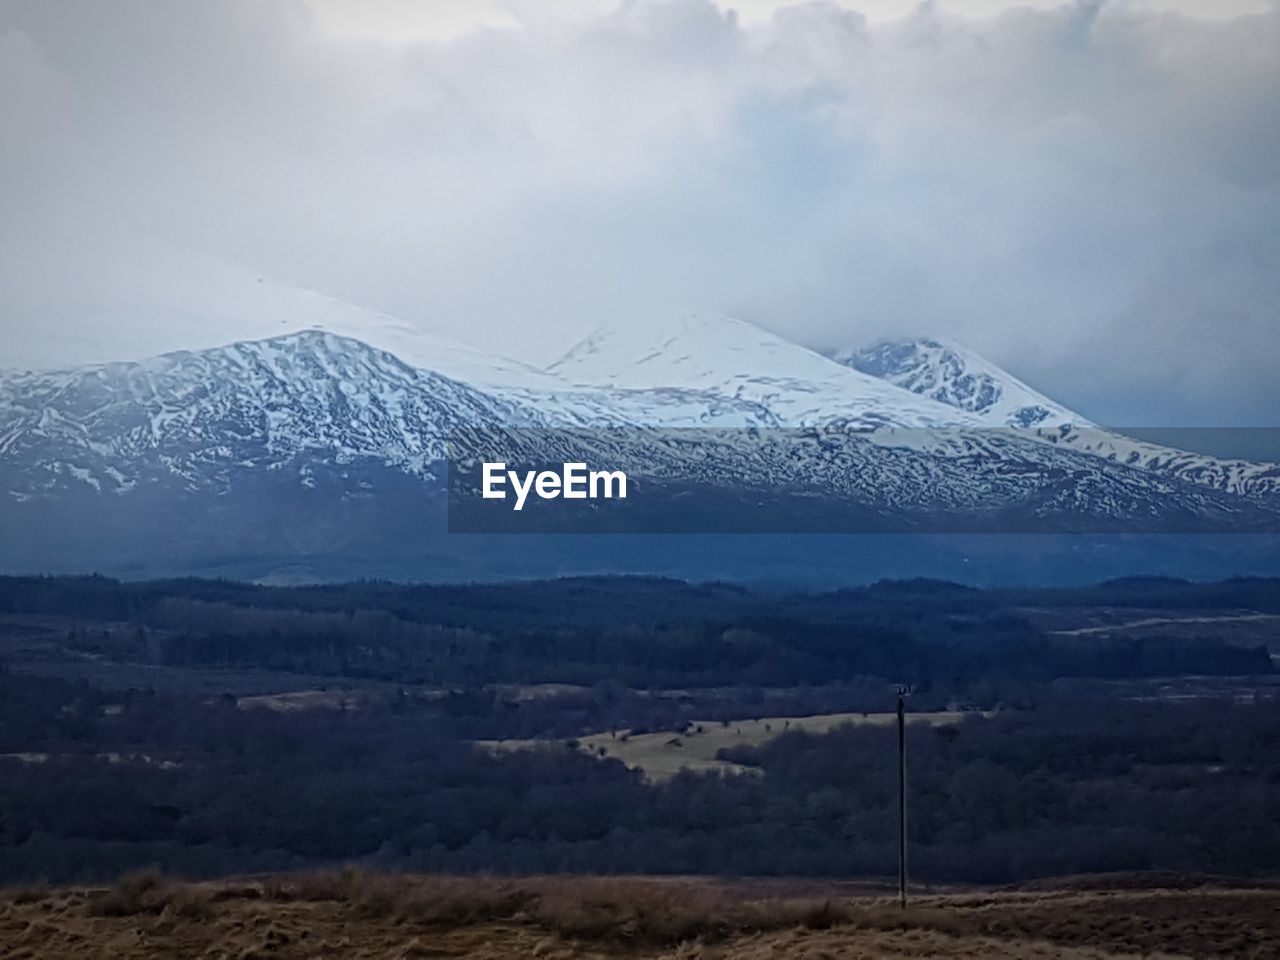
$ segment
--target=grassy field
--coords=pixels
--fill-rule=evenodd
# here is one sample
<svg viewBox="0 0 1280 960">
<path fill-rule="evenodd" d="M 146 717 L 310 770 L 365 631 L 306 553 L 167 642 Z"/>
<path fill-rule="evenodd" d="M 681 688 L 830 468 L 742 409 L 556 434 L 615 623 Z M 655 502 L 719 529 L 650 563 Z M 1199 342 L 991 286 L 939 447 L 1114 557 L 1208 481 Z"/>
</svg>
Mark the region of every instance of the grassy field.
<svg viewBox="0 0 1280 960">
<path fill-rule="evenodd" d="M 1151 637 L 1190 639 L 1210 634 L 1216 639 L 1240 646 L 1266 645 L 1274 652 L 1280 652 L 1280 615 L 1247 609 L 1168 610 L 1159 608 L 1106 607 L 1034 608 L 1016 608 L 1011 612 L 1025 617 L 1051 636 L 1087 639 L 1102 636 L 1142 638 Z"/>
<path fill-rule="evenodd" d="M 886 725 L 895 722 L 894 713 L 835 713 L 801 717 L 769 717 L 724 723 L 712 721 L 693 721 L 684 732 L 628 733 L 600 733 L 580 738 L 580 748 L 594 755 L 619 759 L 629 767 L 642 770 L 648 778 L 655 780 L 669 779 L 684 769 L 733 773 L 750 772 L 750 768 L 716 759 L 717 753 L 724 748 L 736 746 L 757 746 L 790 731 L 824 733 L 846 724 Z M 939 712 L 908 714 L 908 723 L 935 725 L 958 722 L 964 717 L 963 713 Z"/>
<path fill-rule="evenodd" d="M 1189 882 L 1154 887 L 1162 878 L 1131 878 L 1127 884 L 1082 880 L 1052 889 L 955 893 L 922 897 L 904 911 L 883 894 L 809 882 L 788 890 L 785 881 L 720 883 L 671 879 L 537 878 L 519 880 L 381 875 L 351 871 L 194 884 L 172 882 L 151 874 L 132 875 L 109 889 L 13 890 L 0 893 L 0 956 L 16 960 L 42 958 L 279 957 L 426 958 L 673 958 L 715 960 L 770 958 L 950 958 L 1106 960 L 1113 957 L 1270 959 L 1280 954 L 1280 890 Z"/>
<path fill-rule="evenodd" d="M 625 730 L 592 734 L 577 738 L 578 748 L 594 756 L 618 759 L 629 767 L 643 771 L 648 779 L 656 781 L 670 779 L 682 770 L 719 772 L 735 774 L 755 772 L 753 768 L 717 759 L 717 753 L 724 748 L 736 746 L 758 746 L 789 732 L 825 733 L 844 725 L 887 725 L 896 721 L 895 713 L 833 713 L 798 717 L 769 717 L 725 722 L 715 721 L 691 721 L 684 730 L 635 733 Z M 908 724 L 934 726 L 959 722 L 968 714 L 960 712 L 921 712 L 908 715 Z M 503 740 L 499 741 L 479 741 L 477 745 L 496 752 L 545 748 L 550 742 L 542 740 Z"/>
</svg>

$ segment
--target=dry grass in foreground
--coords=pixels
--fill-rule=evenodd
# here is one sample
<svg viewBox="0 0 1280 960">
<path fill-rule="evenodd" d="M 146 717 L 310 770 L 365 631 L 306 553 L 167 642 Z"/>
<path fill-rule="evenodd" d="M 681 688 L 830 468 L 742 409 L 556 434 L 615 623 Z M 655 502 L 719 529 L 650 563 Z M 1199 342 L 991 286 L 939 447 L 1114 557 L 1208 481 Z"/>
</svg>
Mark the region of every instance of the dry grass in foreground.
<svg viewBox="0 0 1280 960">
<path fill-rule="evenodd" d="M 170 881 L 150 872 L 128 876 L 109 889 L 9 890 L 0 895 L 0 957 L 204 958 L 435 957 L 506 958 L 632 957 L 711 958 L 1019 958 L 1280 958 L 1280 890 L 1177 884 L 1177 889 L 1125 886 L 1094 889 L 1084 882 L 1053 889 L 926 897 L 904 911 L 883 898 L 804 886 L 791 893 L 778 884 L 651 879 L 562 878 L 502 879 L 384 875 L 350 871 L 192 884 Z"/>
</svg>

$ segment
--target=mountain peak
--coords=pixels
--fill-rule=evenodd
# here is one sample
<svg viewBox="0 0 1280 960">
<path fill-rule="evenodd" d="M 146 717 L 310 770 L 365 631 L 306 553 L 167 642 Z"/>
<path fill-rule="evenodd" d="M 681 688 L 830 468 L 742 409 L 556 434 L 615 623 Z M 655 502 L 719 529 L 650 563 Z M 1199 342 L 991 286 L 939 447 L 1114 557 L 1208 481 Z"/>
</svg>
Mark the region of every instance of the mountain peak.
<svg viewBox="0 0 1280 960">
<path fill-rule="evenodd" d="M 547 370 L 572 383 L 627 389 L 673 389 L 705 391 L 767 407 L 779 426 L 846 425 L 860 430 L 891 427 L 984 426 L 985 421 L 965 410 L 924 396 L 910 398 L 895 386 L 743 320 L 726 316 L 688 314 L 672 321 L 600 330 L 585 338 Z"/>
<path fill-rule="evenodd" d="M 981 416 L 988 425 L 1049 428 L 1066 425 L 1089 426 L 1088 421 L 1046 397 L 1006 371 L 958 343 L 936 336 L 904 340 L 882 341 L 868 347 L 835 351 L 829 355 L 836 362 L 940 403 Z"/>
<path fill-rule="evenodd" d="M 589 383 L 606 382 L 610 385 L 688 386 L 741 358 L 749 359 L 763 351 L 804 351 L 800 347 L 754 324 L 729 316 L 688 312 L 668 320 L 621 326 L 603 326 L 594 331 L 547 368 L 549 372 L 568 377 L 590 376 Z M 670 382 L 654 380 L 655 376 Z"/>
</svg>

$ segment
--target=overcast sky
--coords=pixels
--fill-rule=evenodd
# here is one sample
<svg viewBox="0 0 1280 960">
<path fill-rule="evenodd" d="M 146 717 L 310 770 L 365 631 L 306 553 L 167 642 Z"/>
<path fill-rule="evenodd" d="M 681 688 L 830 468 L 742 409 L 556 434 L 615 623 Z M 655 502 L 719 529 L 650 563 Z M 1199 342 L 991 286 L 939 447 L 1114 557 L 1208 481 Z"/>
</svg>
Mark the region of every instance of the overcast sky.
<svg viewBox="0 0 1280 960">
<path fill-rule="evenodd" d="M 891 0 L 790 5 L 772 0 L 739 0 L 735 14 L 706 0 L 185 0 L 0 0 L 0 365 L 59 365 L 217 342 L 222 315 L 254 309 L 232 288 L 237 271 L 319 291 L 542 364 L 599 324 L 645 324 L 689 310 L 729 312 L 816 346 L 840 346 L 893 336 L 939 333 L 968 344 L 1093 420 L 1115 424 L 1280 424 L 1280 9 L 1270 0 L 1181 0 L 1011 4 L 976 0 L 916 6 Z"/>
</svg>

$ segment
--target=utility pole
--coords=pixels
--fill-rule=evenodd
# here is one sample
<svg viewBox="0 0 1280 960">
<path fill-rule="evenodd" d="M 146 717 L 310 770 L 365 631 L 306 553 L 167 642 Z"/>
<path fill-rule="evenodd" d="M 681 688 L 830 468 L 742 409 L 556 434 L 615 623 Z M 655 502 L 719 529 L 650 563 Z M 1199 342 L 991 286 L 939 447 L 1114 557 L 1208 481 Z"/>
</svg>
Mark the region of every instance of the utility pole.
<svg viewBox="0 0 1280 960">
<path fill-rule="evenodd" d="M 906 828 L 906 781 L 905 698 L 910 692 L 910 687 L 900 686 L 897 692 L 898 762 L 899 814 L 899 900 L 901 909 L 906 907 L 907 889 L 907 851 Z"/>
</svg>

